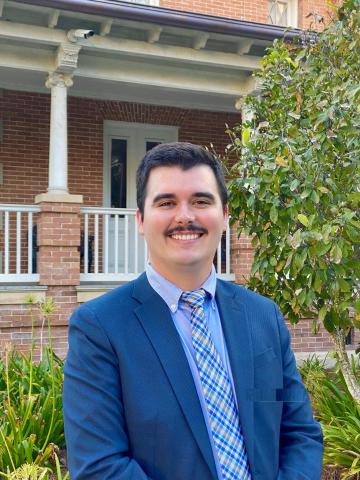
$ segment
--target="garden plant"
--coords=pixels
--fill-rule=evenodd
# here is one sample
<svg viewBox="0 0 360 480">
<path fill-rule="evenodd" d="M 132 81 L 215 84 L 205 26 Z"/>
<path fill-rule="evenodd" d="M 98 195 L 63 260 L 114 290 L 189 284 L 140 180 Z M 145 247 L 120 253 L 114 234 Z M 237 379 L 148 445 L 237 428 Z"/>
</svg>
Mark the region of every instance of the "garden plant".
<svg viewBox="0 0 360 480">
<path fill-rule="evenodd" d="M 32 321 L 32 341 L 29 355 L 18 353 L 9 346 L 5 347 L 3 356 L 0 360 L 0 478 L 15 479 L 46 479 L 54 478 L 61 479 L 61 471 L 57 452 L 65 445 L 62 406 L 63 363 L 54 353 L 52 349 L 50 322 L 50 316 L 54 309 L 53 299 L 48 299 L 38 305 L 42 324 L 41 339 L 41 355 L 39 363 L 34 361 L 35 343 L 34 335 L 36 319 L 34 304 L 30 299 L 30 309 Z M 43 349 L 42 342 L 44 328 L 48 330 L 49 346 Z M 56 477 L 50 476 L 53 469 L 56 473 Z"/>
<path fill-rule="evenodd" d="M 254 260 L 248 286 L 274 300 L 292 324 L 304 319 L 311 319 L 315 334 L 322 324 L 332 339 L 338 362 L 337 372 L 330 374 L 319 364 L 311 370 L 312 381 L 306 381 L 317 416 L 323 426 L 326 466 L 336 467 L 335 478 L 360 479 L 360 385 L 355 366 L 359 359 L 350 360 L 346 350 L 345 340 L 350 331 L 355 332 L 360 328 L 360 208 L 360 0 L 345 0 L 340 8 L 333 11 L 333 17 L 327 25 L 316 15 L 321 31 L 308 31 L 301 34 L 296 42 L 276 41 L 263 59 L 261 68 L 255 74 L 259 91 L 244 98 L 244 105 L 251 114 L 242 124 L 228 129 L 231 142 L 227 148 L 226 163 L 228 168 L 231 220 L 237 226 L 239 235 L 243 232 L 251 237 L 254 250 Z"/>
<path fill-rule="evenodd" d="M 360 0 L 345 0 L 332 19 L 321 32 L 309 31 L 302 34 L 296 42 L 276 41 L 262 61 L 262 67 L 254 74 L 260 85 L 259 94 L 246 97 L 245 105 L 252 113 L 251 118 L 228 131 L 232 142 L 228 147 L 229 166 L 230 212 L 232 220 L 238 222 L 238 234 L 244 231 L 251 236 L 255 254 L 249 286 L 273 299 L 292 323 L 296 323 L 302 318 L 312 318 L 314 332 L 322 323 L 331 336 L 348 389 L 356 402 L 360 406 L 360 386 L 352 371 L 345 347 L 345 340 L 351 329 L 360 329 L 360 220 L 359 216 L 360 186 Z"/>
<path fill-rule="evenodd" d="M 326 360 L 320 360 L 315 356 L 311 356 L 299 367 L 304 383 L 311 397 L 312 403 L 317 417 L 321 423 L 325 442 L 324 463 L 328 465 L 335 465 L 340 466 L 339 476 L 335 477 L 344 480 L 358 480 L 360 476 L 360 414 L 359 407 L 349 392 L 338 362 L 333 369 L 326 369 Z M 359 379 L 359 369 L 356 359 L 352 356 L 351 363 L 351 368 L 355 378 Z M 333 469 L 329 471 L 335 473 Z"/>
</svg>

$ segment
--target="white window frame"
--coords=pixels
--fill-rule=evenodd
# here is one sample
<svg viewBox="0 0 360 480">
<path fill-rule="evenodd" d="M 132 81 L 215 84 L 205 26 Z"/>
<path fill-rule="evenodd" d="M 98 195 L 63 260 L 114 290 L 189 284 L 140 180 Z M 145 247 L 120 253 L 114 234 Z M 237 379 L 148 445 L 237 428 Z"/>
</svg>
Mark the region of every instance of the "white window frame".
<svg viewBox="0 0 360 480">
<path fill-rule="evenodd" d="M 146 152 L 142 150 L 142 142 L 145 137 L 148 141 L 169 142 L 178 141 L 179 127 L 165 125 L 133 123 L 109 120 L 105 120 L 103 134 L 103 179 L 103 201 L 104 207 L 110 207 L 111 160 L 110 154 L 111 142 L 113 138 L 117 138 L 127 140 L 128 155 L 127 160 L 127 208 L 135 208 L 136 204 L 136 190 L 135 179 L 137 166 Z"/>
<path fill-rule="evenodd" d="M 297 28 L 298 26 L 298 0 L 281 0 L 284 2 L 288 4 L 287 15 L 287 21 L 286 25 L 280 25 L 280 26 Z M 270 5 L 270 0 L 268 0 L 268 5 Z M 269 21 L 270 19 L 270 12 L 269 14 Z"/>
</svg>

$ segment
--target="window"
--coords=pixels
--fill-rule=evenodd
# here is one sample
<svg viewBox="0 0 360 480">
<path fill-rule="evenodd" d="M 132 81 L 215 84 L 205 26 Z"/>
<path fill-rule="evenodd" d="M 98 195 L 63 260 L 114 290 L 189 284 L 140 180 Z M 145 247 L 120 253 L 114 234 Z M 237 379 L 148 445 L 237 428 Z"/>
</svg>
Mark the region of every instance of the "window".
<svg viewBox="0 0 360 480">
<path fill-rule="evenodd" d="M 126 140 L 118 139 L 112 139 L 111 146 L 111 208 L 126 208 L 126 187 L 127 179 L 126 175 L 127 157 L 127 144 Z"/>
<path fill-rule="evenodd" d="M 269 0 L 268 4 L 268 8 L 269 14 L 268 19 L 269 23 L 281 26 L 286 26 L 297 27 L 298 7 L 298 0 Z"/>
</svg>

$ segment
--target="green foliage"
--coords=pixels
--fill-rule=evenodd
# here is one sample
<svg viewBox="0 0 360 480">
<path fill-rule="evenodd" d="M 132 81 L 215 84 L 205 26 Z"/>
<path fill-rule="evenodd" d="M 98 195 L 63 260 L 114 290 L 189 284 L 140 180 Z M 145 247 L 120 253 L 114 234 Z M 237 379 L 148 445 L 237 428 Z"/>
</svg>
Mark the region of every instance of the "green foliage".
<svg viewBox="0 0 360 480">
<path fill-rule="evenodd" d="M 359 215 L 360 193 L 360 68 L 360 0 L 346 0 L 338 13 L 339 18 L 317 35 L 310 35 L 313 41 L 297 45 L 276 41 L 262 61 L 262 68 L 255 75 L 261 82 L 261 96 L 247 96 L 246 103 L 254 113 L 252 119 L 228 131 L 232 141 L 228 148 L 230 163 L 230 217 L 239 224 L 239 230 L 252 236 L 255 255 L 249 286 L 274 299 L 291 322 L 295 323 L 303 316 L 319 318 L 314 321 L 314 330 L 318 330 L 318 322 L 323 322 L 328 332 L 360 326 L 359 280 L 360 276 L 360 220 Z"/>
<path fill-rule="evenodd" d="M 332 372 L 325 369 L 325 364 L 314 357 L 308 360 L 300 369 L 305 385 L 311 385 L 310 394 L 316 415 L 322 426 L 324 437 L 324 464 L 341 468 L 341 480 L 347 480 L 360 473 L 360 408 L 348 390 L 339 366 Z M 354 374 L 358 377 L 359 373 L 353 360 Z"/>
<path fill-rule="evenodd" d="M 53 310 L 48 308 L 50 303 L 46 302 L 47 308 L 42 308 L 44 304 L 39 305 L 39 309 L 43 317 L 44 322 L 48 324 L 50 347 L 42 351 L 42 357 L 39 363 L 33 362 L 33 357 L 35 345 L 33 340 L 30 355 L 20 354 L 6 347 L 4 355 L 0 362 L 0 475 L 8 475 L 24 464 L 35 464 L 39 466 L 50 466 L 54 460 L 57 447 L 64 447 L 64 434 L 62 404 L 63 363 L 54 353 L 52 349 L 49 317 Z"/>
<path fill-rule="evenodd" d="M 306 359 L 298 368 L 303 380 L 305 387 L 309 394 L 312 399 L 312 404 L 315 409 L 319 409 L 316 403 L 316 393 L 327 377 L 327 373 L 325 367 L 326 359 L 322 360 L 318 358 L 314 353 Z"/>
<path fill-rule="evenodd" d="M 41 467 L 35 463 L 29 464 L 24 464 L 18 468 L 14 471 L 4 476 L 7 480 L 69 480 L 69 475 L 67 472 L 64 476 L 62 473 L 59 460 L 55 453 L 54 459 L 55 457 L 56 474 L 52 474 L 49 468 Z"/>
</svg>

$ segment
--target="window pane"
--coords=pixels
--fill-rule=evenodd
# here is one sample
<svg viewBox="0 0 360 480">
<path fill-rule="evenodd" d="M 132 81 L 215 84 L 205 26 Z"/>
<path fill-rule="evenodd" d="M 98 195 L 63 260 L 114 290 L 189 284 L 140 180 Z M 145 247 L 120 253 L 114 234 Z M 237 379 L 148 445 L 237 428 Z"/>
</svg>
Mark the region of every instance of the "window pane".
<svg viewBox="0 0 360 480">
<path fill-rule="evenodd" d="M 269 15 L 268 19 L 271 24 L 281 25 L 285 26 L 288 25 L 288 14 L 289 2 L 285 0 L 286 1 L 276 0 L 269 0 L 268 7 L 269 11 Z"/>
<path fill-rule="evenodd" d="M 126 208 L 126 173 L 127 151 L 127 141 L 120 139 L 113 139 L 111 146 L 111 208 Z"/>
<path fill-rule="evenodd" d="M 150 150 L 161 143 L 162 142 L 158 142 L 148 141 L 146 143 L 146 152 Z"/>
</svg>

